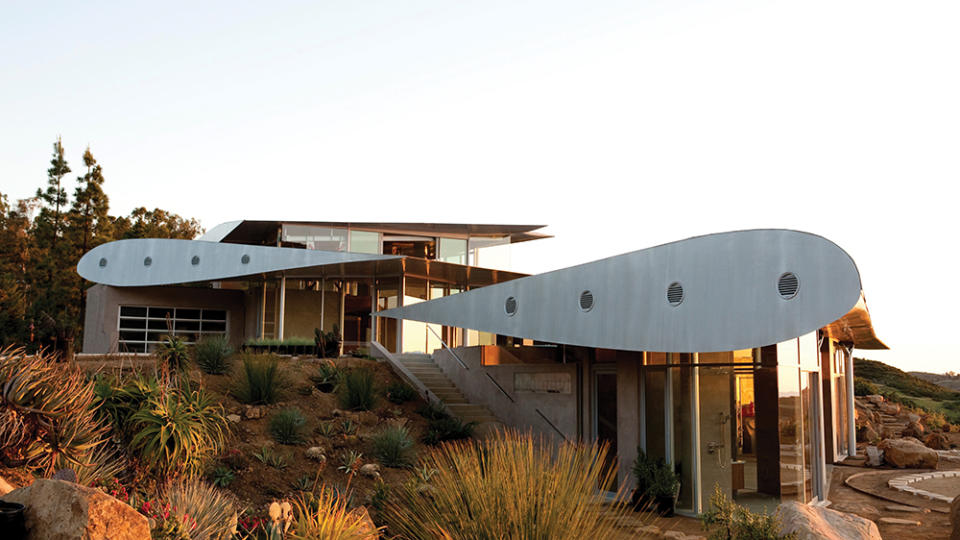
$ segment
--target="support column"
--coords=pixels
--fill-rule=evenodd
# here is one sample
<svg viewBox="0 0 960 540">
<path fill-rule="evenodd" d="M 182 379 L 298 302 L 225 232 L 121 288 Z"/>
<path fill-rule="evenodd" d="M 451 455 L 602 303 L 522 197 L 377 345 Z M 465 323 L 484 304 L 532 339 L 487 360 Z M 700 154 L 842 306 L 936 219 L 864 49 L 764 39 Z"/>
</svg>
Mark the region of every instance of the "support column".
<svg viewBox="0 0 960 540">
<path fill-rule="evenodd" d="M 280 281 L 279 300 L 279 304 L 277 326 L 277 338 L 282 341 L 284 338 L 284 327 L 285 305 L 286 281 L 285 276 L 281 276 Z"/>
<path fill-rule="evenodd" d="M 344 349 L 343 344 L 344 332 L 345 310 L 345 301 L 347 281 L 341 279 L 340 296 L 339 321 L 340 342 L 339 355 L 342 356 Z"/>
<path fill-rule="evenodd" d="M 699 353 L 694 353 L 692 359 L 693 367 L 691 367 L 691 393 L 690 397 L 691 411 L 691 441 L 694 451 L 692 452 L 691 477 L 693 481 L 692 499 L 693 503 L 693 511 L 698 514 L 702 511 L 702 484 L 700 472 L 702 465 L 701 461 L 700 424 L 699 381 Z M 728 448 L 728 457 L 732 454 Z M 731 448 L 734 442 L 731 441 Z"/>
<path fill-rule="evenodd" d="M 403 319 L 396 319 L 397 323 L 396 342 L 396 348 L 397 354 L 402 354 L 403 350 L 402 346 L 403 342 Z M 401 274 L 399 278 L 398 297 L 398 307 L 402 307 L 404 305 L 405 283 L 405 275 Z"/>
<path fill-rule="evenodd" d="M 325 301 L 325 276 L 321 280 L 321 299 L 320 322 L 320 331 L 325 333 L 324 323 Z"/>
<path fill-rule="evenodd" d="M 262 285 L 261 297 L 259 313 L 258 330 L 258 338 L 263 339 L 265 338 L 265 324 L 266 308 L 267 286 L 266 279 L 264 278 Z"/>
<path fill-rule="evenodd" d="M 848 424 L 848 456 L 856 456 L 856 435 L 855 412 L 854 377 L 853 350 L 852 344 L 849 348 L 844 347 L 845 356 L 844 360 L 845 368 L 846 401 Z"/>
</svg>

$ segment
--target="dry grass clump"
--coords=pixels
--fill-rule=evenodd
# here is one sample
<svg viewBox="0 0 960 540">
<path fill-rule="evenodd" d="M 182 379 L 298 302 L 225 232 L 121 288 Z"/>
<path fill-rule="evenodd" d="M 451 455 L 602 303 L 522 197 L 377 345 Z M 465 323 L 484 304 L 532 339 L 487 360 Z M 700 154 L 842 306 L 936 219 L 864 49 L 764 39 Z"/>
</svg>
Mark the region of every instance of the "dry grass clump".
<svg viewBox="0 0 960 540">
<path fill-rule="evenodd" d="M 376 540 L 380 538 L 381 528 L 375 528 L 363 512 L 358 509 L 348 510 L 346 498 L 338 496 L 336 491 L 320 487 L 318 495 L 305 495 L 294 501 L 295 520 L 289 534 L 290 538 L 300 540 Z"/>
<path fill-rule="evenodd" d="M 386 507 L 384 514 L 391 534 L 411 539 L 457 538 L 462 539 L 517 538 L 530 539 L 600 539 L 613 537 L 616 532 L 616 522 L 629 511 L 621 491 L 612 505 L 605 506 L 601 491 L 610 491 L 615 480 L 615 470 L 604 465 L 608 447 L 594 444 L 554 444 L 546 439 L 512 431 L 504 431 L 483 441 L 448 443 L 434 450 L 422 460 L 423 470 L 432 470 L 429 482 L 411 482 L 398 489 L 396 499 Z"/>
</svg>

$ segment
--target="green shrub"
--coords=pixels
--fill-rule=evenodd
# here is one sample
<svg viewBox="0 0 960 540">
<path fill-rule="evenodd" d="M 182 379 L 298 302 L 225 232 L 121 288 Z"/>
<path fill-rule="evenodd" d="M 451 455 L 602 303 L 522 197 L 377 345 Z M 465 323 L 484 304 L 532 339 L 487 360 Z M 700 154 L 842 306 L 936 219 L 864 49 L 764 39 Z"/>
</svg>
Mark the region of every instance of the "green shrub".
<svg viewBox="0 0 960 540">
<path fill-rule="evenodd" d="M 98 454 L 98 449 L 107 443 L 108 428 L 94 409 L 96 401 L 93 384 L 87 380 L 82 372 L 43 353 L 28 355 L 20 348 L 0 349 L 0 463 L 9 468 L 22 468 L 48 476 L 57 469 L 72 465 L 76 467 L 93 467 L 106 454 Z"/>
<path fill-rule="evenodd" d="M 95 378 L 94 387 L 98 413 L 103 419 L 111 424 L 115 432 L 121 439 L 128 441 L 132 435 L 130 428 L 130 418 L 143 407 L 148 400 L 159 396 L 162 391 L 160 382 L 156 375 L 148 375 L 141 373 L 136 373 L 123 378 L 112 376 L 100 375 Z"/>
<path fill-rule="evenodd" d="M 386 393 L 388 400 L 396 404 L 401 404 L 412 400 L 417 397 L 417 392 L 409 385 L 399 381 L 395 381 L 388 386 Z"/>
<path fill-rule="evenodd" d="M 184 340 L 177 336 L 166 336 L 165 341 L 160 344 L 155 353 L 159 362 L 165 365 L 172 370 L 181 371 L 187 368 L 189 357 L 189 350 Z"/>
<path fill-rule="evenodd" d="M 394 488 L 382 514 L 392 535 L 404 538 L 542 538 L 572 540 L 617 537 L 618 522 L 625 519 L 628 510 L 621 496 L 606 506 L 604 491 L 614 490 L 615 470 L 605 466 L 607 447 L 594 444 L 564 444 L 558 446 L 545 439 L 508 430 L 476 443 L 450 443 L 430 452 L 422 461 L 424 470 L 430 471 L 426 486 L 415 480 Z M 596 511 L 603 504 L 603 511 Z"/>
<path fill-rule="evenodd" d="M 211 483 L 216 487 L 225 488 L 235 479 L 235 474 L 231 468 L 223 464 L 219 464 L 208 472 L 208 477 Z"/>
<path fill-rule="evenodd" d="M 194 347 L 194 355 L 196 363 L 203 372 L 210 374 L 222 374 L 227 373 L 230 369 L 230 356 L 232 353 L 232 349 L 226 336 L 219 335 L 202 338 Z"/>
<path fill-rule="evenodd" d="M 172 516 L 180 523 L 186 523 L 186 534 L 181 537 L 193 540 L 227 540 L 233 538 L 237 531 L 238 515 L 230 499 L 214 488 L 209 486 L 198 480 L 181 480 L 168 485 L 163 496 L 164 501 L 170 505 Z"/>
<path fill-rule="evenodd" d="M 244 355 L 242 362 L 242 367 L 240 375 L 234 385 L 233 394 L 240 401 L 251 404 L 270 404 L 277 401 L 282 383 L 278 362 L 275 357 L 264 355 Z"/>
<path fill-rule="evenodd" d="M 863 396 L 880 394 L 877 386 L 870 382 L 860 377 L 854 377 L 854 392 L 856 396 Z"/>
<path fill-rule="evenodd" d="M 321 487 L 318 495 L 307 493 L 294 500 L 294 513 L 296 517 L 290 532 L 293 539 L 311 540 L 315 539 L 334 540 L 378 540 L 383 527 L 371 528 L 364 519 L 365 512 L 359 512 L 349 509 L 349 499 L 338 495 L 335 491 Z"/>
<path fill-rule="evenodd" d="M 133 414 L 130 419 L 131 428 L 134 434 L 130 441 L 130 448 L 142 458 L 148 471 L 158 476 L 194 475 L 202 471 L 204 463 L 208 458 L 220 452 L 224 447 L 229 427 L 222 407 L 203 389 L 192 389 L 188 382 L 181 382 L 179 386 L 168 387 L 161 394 L 148 398 L 140 410 Z"/>
<path fill-rule="evenodd" d="M 393 425 L 385 428 L 376 435 L 373 440 L 373 454 L 379 462 L 388 467 L 405 467 L 411 465 L 415 457 L 414 443 L 406 426 Z"/>
<path fill-rule="evenodd" d="M 272 416 L 269 422 L 269 430 L 271 435 L 275 441 L 281 444 L 300 444 L 304 441 L 303 433 L 306 422 L 306 419 L 298 408 L 287 408 L 278 412 Z"/>
<path fill-rule="evenodd" d="M 325 360 L 320 362 L 316 374 L 309 377 L 316 387 L 322 391 L 326 392 L 330 392 L 332 388 L 340 382 L 342 371 L 333 361 Z"/>
<path fill-rule="evenodd" d="M 781 534 L 778 514 L 768 515 L 765 510 L 761 513 L 754 513 L 728 499 L 721 490 L 719 485 L 715 485 L 715 491 L 710 500 L 711 509 L 699 517 L 705 530 L 713 529 L 708 540 L 726 540 L 733 539 L 756 540 L 794 540 L 798 538 L 797 533 Z"/>
<path fill-rule="evenodd" d="M 258 451 L 253 453 L 253 457 L 262 463 L 271 467 L 281 470 L 287 467 L 286 457 L 279 453 L 275 452 L 268 446 L 263 446 Z"/>
<path fill-rule="evenodd" d="M 429 445 L 437 445 L 443 442 L 457 440 L 466 439 L 472 437 L 477 422 L 464 422 L 457 418 L 447 416 L 447 417 L 429 421 L 428 427 L 427 431 L 423 438 L 423 442 Z"/>
<path fill-rule="evenodd" d="M 432 401 L 426 403 L 417 409 L 417 413 L 429 420 L 437 420 L 449 418 L 449 415 L 441 404 Z"/>
<path fill-rule="evenodd" d="M 376 397 L 374 374 L 372 370 L 365 368 L 357 368 L 349 371 L 343 376 L 338 387 L 338 392 L 341 404 L 345 408 L 352 410 L 368 410 L 372 409 L 376 402 Z"/>
</svg>

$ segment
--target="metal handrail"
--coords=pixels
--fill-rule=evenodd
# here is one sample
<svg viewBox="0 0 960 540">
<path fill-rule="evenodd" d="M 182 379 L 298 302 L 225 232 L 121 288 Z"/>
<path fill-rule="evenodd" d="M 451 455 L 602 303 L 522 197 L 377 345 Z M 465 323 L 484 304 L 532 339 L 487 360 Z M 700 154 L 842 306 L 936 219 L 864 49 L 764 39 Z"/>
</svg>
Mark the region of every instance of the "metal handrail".
<svg viewBox="0 0 960 540">
<path fill-rule="evenodd" d="M 438 339 L 442 345 L 457 361 L 464 370 L 469 370 L 469 368 L 462 360 L 445 342 L 439 334 L 432 328 L 430 324 L 425 325 L 434 335 Z"/>
<path fill-rule="evenodd" d="M 488 378 L 500 391 L 505 396 L 513 403 L 515 403 L 514 398 L 508 393 L 505 390 L 488 372 L 483 372 Z"/>
<path fill-rule="evenodd" d="M 560 430 L 543 414 L 539 408 L 536 408 L 535 411 L 554 431 L 562 437 L 564 441 L 569 441 L 565 434 Z"/>
</svg>

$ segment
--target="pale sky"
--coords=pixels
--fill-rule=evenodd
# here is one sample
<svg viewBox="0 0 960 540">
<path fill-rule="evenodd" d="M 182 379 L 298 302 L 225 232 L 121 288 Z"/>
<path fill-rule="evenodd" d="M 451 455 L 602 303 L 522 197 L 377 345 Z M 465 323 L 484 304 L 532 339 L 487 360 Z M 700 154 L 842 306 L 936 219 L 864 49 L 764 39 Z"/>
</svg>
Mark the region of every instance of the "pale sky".
<svg viewBox="0 0 960 540">
<path fill-rule="evenodd" d="M 53 141 L 60 134 L 76 174 L 86 144 L 103 165 L 113 213 L 126 213 L 136 206 L 158 207 L 200 220 L 206 228 L 232 219 L 541 223 L 557 238 L 516 246 L 512 260 L 518 271 L 540 272 L 706 233 L 748 228 L 792 228 L 823 235 L 847 250 L 858 264 L 875 327 L 892 352 L 862 354 L 908 369 L 960 371 L 960 354 L 953 341 L 960 288 L 955 287 L 958 178 L 960 167 L 960 2 L 807 1 L 803 2 L 610 1 L 353 2 L 192 2 L 6 3 L 0 7 L 0 190 L 12 199 L 27 197 L 44 184 Z"/>
</svg>

